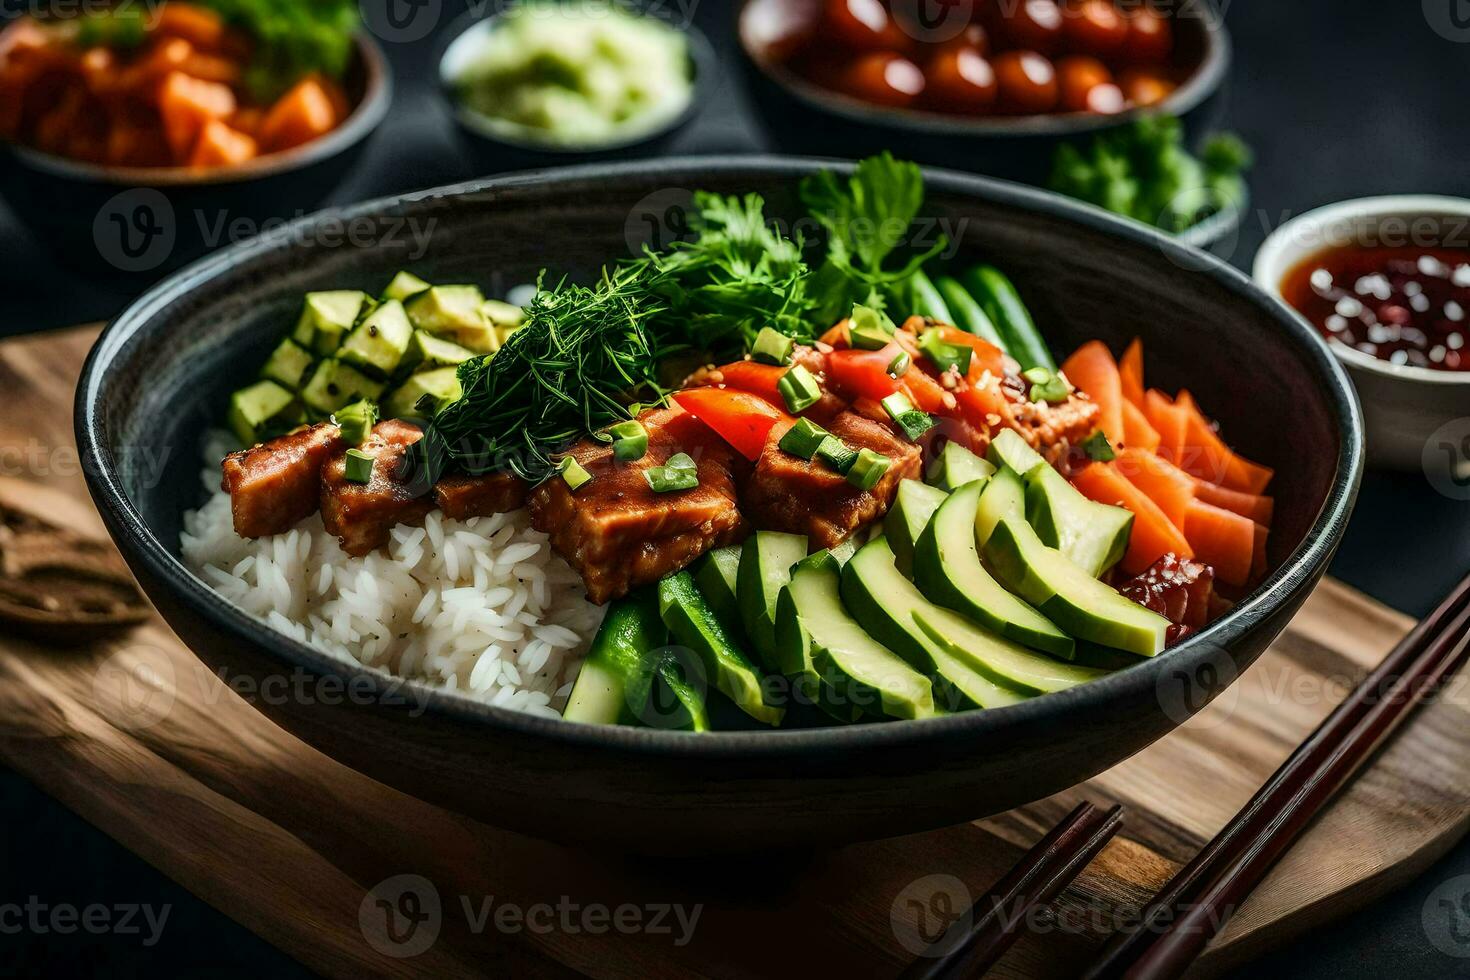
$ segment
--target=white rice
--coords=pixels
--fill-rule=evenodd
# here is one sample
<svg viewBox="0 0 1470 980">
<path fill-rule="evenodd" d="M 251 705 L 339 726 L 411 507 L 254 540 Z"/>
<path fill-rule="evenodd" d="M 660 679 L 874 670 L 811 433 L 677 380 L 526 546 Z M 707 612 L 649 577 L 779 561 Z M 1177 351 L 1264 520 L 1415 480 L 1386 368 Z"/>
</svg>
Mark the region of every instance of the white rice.
<svg viewBox="0 0 1470 980">
<path fill-rule="evenodd" d="M 358 559 L 347 555 L 316 514 L 285 534 L 251 541 L 234 533 L 228 494 L 220 489 L 218 462 L 230 448 L 228 437 L 214 435 L 208 441 L 203 479 L 212 496 L 202 508 L 185 514 L 181 543 L 184 560 L 223 596 L 277 630 L 344 660 L 504 707 L 557 718 L 603 611 L 586 600 L 579 576 L 551 550 L 546 535 L 532 529 L 525 510 L 466 521 L 451 520 L 433 511 L 422 527 L 395 527 L 387 549 Z"/>
</svg>

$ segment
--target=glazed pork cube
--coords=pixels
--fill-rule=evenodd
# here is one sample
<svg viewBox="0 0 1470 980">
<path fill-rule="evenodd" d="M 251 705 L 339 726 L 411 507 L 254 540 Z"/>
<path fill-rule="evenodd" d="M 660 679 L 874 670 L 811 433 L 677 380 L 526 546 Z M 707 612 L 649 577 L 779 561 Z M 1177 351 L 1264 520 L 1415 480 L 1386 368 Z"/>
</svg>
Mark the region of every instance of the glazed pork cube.
<svg viewBox="0 0 1470 980">
<path fill-rule="evenodd" d="M 592 478 L 574 492 L 560 476 L 550 477 L 534 489 L 528 499 L 533 526 L 549 535 L 553 548 L 581 574 L 590 600 L 600 604 L 622 596 L 641 584 L 651 583 L 683 568 L 706 551 L 741 539 L 747 527 L 737 508 L 735 470 L 742 462 L 714 432 L 678 408 L 648 410 L 638 417 L 648 434 L 648 448 L 641 460 L 616 462 L 608 445 L 589 438 L 578 443 L 569 452 Z M 662 492 L 653 490 L 644 473 L 651 467 L 661 466 L 678 453 L 686 453 L 697 463 L 698 487 Z"/>
<path fill-rule="evenodd" d="M 782 424 L 772 429 L 751 477 L 744 485 L 740 499 L 753 527 L 808 535 L 811 549 L 831 548 L 888 511 L 902 479 L 919 477 L 921 466 L 920 447 L 901 438 L 886 425 L 848 410 L 833 419 L 826 429 L 853 450 L 866 448 L 889 458 L 890 466 L 871 490 L 857 488 L 818 456 L 808 461 L 779 448 L 779 440 L 790 426 Z"/>
<path fill-rule="evenodd" d="M 230 495 L 234 527 L 237 534 L 247 538 L 263 537 L 286 532 L 318 509 L 322 471 L 328 460 L 344 450 L 337 426 L 321 422 L 226 456 L 222 464 L 222 488 Z"/>
<path fill-rule="evenodd" d="M 477 476 L 459 475 L 444 477 L 434 486 L 434 500 L 436 505 L 447 517 L 462 520 L 518 510 L 525 505 L 529 491 L 528 483 L 513 473 L 503 472 Z"/>
<path fill-rule="evenodd" d="M 423 436 L 420 429 L 406 422 L 390 420 L 377 424 L 368 440 L 358 450 L 374 458 L 368 483 L 359 483 L 347 478 L 347 448 L 342 448 L 331 457 L 322 470 L 319 491 L 323 522 L 327 530 L 340 538 L 344 551 L 356 557 L 364 556 L 387 544 L 393 527 L 400 524 L 420 524 L 434 506 L 433 496 L 419 493 L 409 480 L 405 463 L 409 448 Z"/>
</svg>

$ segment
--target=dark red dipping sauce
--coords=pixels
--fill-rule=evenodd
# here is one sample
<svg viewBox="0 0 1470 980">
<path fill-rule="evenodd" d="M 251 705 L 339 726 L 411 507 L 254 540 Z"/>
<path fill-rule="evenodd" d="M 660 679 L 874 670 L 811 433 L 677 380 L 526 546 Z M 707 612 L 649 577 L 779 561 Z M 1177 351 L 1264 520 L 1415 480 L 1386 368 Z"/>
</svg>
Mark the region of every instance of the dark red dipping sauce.
<svg viewBox="0 0 1470 980">
<path fill-rule="evenodd" d="M 1282 297 L 1329 338 L 1391 363 L 1448 371 L 1470 370 L 1470 351 L 1465 348 L 1470 335 L 1470 249 L 1452 248 L 1347 246 L 1318 253 L 1291 269 L 1281 283 Z"/>
</svg>

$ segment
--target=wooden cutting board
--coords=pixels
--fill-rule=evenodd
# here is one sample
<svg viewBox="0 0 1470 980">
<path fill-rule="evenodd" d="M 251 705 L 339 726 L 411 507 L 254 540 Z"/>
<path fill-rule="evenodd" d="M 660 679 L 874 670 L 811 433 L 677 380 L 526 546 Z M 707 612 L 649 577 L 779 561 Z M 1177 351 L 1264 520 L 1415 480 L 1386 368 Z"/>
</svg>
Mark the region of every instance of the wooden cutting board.
<svg viewBox="0 0 1470 980">
<path fill-rule="evenodd" d="M 72 650 L 51 649 L 7 636 L 0 640 L 0 758 L 208 902 L 324 975 L 372 974 L 661 976 L 894 975 L 912 956 L 903 943 L 983 891 L 1079 799 L 1127 804 L 1125 830 L 1046 914 L 1034 920 L 996 972 L 1007 977 L 1066 977 L 1241 805 L 1317 722 L 1410 625 L 1406 618 L 1335 582 L 1326 582 L 1270 651 L 1216 704 L 1172 735 L 1084 786 L 1002 816 L 916 836 L 810 854 L 772 854 L 736 862 L 657 862 L 549 844 L 496 829 L 410 798 L 340 766 L 275 727 L 218 682 L 158 620 L 107 644 Z M 1412 878 L 1462 836 L 1470 822 L 1470 704 L 1462 681 L 1414 718 L 1310 830 L 1238 913 L 1198 967 L 1203 976 L 1237 965 L 1271 944 L 1361 905 Z M 95 330 L 85 329 L 0 344 L 0 493 L 68 523 L 101 531 L 81 479 L 70 427 L 72 385 Z M 389 936 L 385 908 L 404 913 Z"/>
</svg>

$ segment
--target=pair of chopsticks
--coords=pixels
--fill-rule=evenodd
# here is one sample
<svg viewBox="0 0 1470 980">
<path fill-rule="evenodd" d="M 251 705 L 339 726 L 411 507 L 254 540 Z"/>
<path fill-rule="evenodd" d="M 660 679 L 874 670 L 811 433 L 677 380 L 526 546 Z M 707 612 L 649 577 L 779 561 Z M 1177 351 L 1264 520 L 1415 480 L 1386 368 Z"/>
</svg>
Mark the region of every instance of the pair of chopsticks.
<svg viewBox="0 0 1470 980">
<path fill-rule="evenodd" d="M 1164 980 L 1181 976 L 1220 930 L 1229 917 L 1318 812 L 1395 726 L 1464 664 L 1470 641 L 1470 579 L 1468 575 L 1424 621 L 1411 631 L 1302 744 L 1230 823 L 1160 891 L 1143 913 L 1138 929 L 1117 932 L 1087 973 L 1087 980 L 1122 977 L 1132 980 Z"/>
<path fill-rule="evenodd" d="M 1032 909 L 1052 902 L 1076 877 L 1116 833 L 1122 822 L 1122 806 L 1114 806 L 1106 812 L 1084 801 L 1044 837 L 970 910 L 970 915 L 958 918 L 935 943 L 900 975 L 900 980 L 957 980 L 981 976 L 1020 938 L 1019 923 L 1025 922 Z"/>
</svg>

